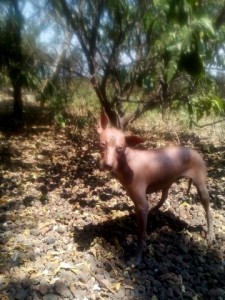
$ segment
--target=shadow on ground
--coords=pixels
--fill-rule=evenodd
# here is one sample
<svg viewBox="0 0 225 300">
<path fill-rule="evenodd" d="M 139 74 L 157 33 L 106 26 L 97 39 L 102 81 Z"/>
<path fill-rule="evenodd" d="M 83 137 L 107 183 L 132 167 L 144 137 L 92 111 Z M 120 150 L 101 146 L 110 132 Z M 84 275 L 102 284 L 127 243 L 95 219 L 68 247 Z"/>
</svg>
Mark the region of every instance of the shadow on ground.
<svg viewBox="0 0 225 300">
<path fill-rule="evenodd" d="M 30 275 L 31 269 L 20 275 L 20 281 L 14 274 L 29 263 L 36 262 L 37 256 L 29 249 L 25 249 L 25 258 L 18 263 L 13 260 L 10 239 L 29 229 L 35 229 L 40 218 L 39 214 L 43 207 L 49 213 L 47 218 L 63 224 L 71 234 L 73 244 L 77 246 L 77 251 L 80 256 L 80 263 L 93 261 L 89 271 L 80 271 L 93 277 L 103 291 L 105 299 L 195 299 L 225 299 L 224 268 L 225 242 L 222 235 L 218 235 L 215 243 L 209 246 L 201 236 L 205 220 L 198 222 L 195 218 L 180 216 L 172 210 L 161 211 L 156 215 L 149 217 L 147 247 L 142 264 L 134 269 L 127 262 L 135 253 L 136 235 L 136 221 L 130 201 L 115 179 L 105 172 L 98 169 L 98 137 L 93 126 L 81 131 L 71 125 L 62 130 L 50 125 L 47 118 L 41 123 L 35 116 L 39 112 L 34 110 L 33 123 L 28 122 L 26 127 L 15 131 L 8 127 L 9 117 L 1 119 L 2 128 L 0 140 L 0 188 L 0 243 L 1 251 L 0 276 L 8 276 L 7 283 L 0 277 L 0 290 L 9 299 L 45 299 L 82 299 L 89 295 L 88 284 L 82 276 L 75 273 L 66 276 L 60 288 L 54 280 L 58 273 L 46 283 L 41 282 L 39 277 L 32 279 Z M 225 177 L 224 161 L 224 146 L 205 145 L 197 136 L 183 134 L 180 138 L 184 145 L 193 145 L 203 153 L 209 168 L 209 188 L 212 199 L 215 217 L 215 227 L 218 232 L 221 228 L 218 216 L 224 215 L 224 183 L 221 178 Z M 171 206 L 175 209 L 185 203 L 185 212 L 189 212 L 191 203 L 183 201 L 182 191 L 175 186 Z M 158 138 L 168 140 L 168 136 L 163 137 L 154 135 L 154 139 L 149 138 L 144 147 L 156 147 Z M 83 295 L 77 298 L 77 282 L 83 281 Z M 32 223 L 28 223 L 31 212 L 33 208 L 34 214 Z M 25 209 L 29 213 L 22 218 L 17 219 Z M 45 236 L 39 238 L 40 245 L 44 244 Z M 110 288 L 111 281 L 119 285 L 115 288 Z M 63 233 L 56 241 L 64 239 Z M 67 260 L 61 252 L 62 261 Z M 53 245 L 52 250 L 56 251 L 57 247 Z M 13 227 L 6 230 L 8 225 Z M 196 214 L 203 214 L 197 210 Z M 5 265 L 6 257 L 9 261 Z M 195 205 L 197 209 L 202 206 Z M 49 263 L 45 260 L 43 264 Z"/>
</svg>

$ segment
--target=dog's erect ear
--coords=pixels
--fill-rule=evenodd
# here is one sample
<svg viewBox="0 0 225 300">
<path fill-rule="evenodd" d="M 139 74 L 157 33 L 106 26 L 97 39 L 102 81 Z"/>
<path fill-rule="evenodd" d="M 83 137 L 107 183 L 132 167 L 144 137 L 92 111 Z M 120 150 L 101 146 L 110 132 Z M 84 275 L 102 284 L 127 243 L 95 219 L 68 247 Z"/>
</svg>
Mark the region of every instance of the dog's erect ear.
<svg viewBox="0 0 225 300">
<path fill-rule="evenodd" d="M 97 129 L 98 133 L 100 133 L 107 128 L 108 124 L 109 124 L 109 120 L 107 115 L 106 114 L 104 110 L 102 110 L 101 113 Z"/>
<path fill-rule="evenodd" d="M 140 137 L 135 135 L 131 135 L 129 136 L 125 136 L 125 140 L 128 147 L 129 146 L 131 147 L 144 142 L 146 141 L 146 138 Z"/>
</svg>

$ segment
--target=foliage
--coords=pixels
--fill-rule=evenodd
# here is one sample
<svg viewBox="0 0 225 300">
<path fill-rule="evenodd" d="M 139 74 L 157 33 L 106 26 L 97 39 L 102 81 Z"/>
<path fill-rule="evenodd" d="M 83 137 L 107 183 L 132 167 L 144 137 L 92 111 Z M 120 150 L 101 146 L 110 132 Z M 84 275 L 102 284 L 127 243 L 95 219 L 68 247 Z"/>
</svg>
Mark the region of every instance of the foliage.
<svg viewBox="0 0 225 300">
<path fill-rule="evenodd" d="M 24 27 L 24 19 L 21 10 L 19 1 L 10 0 L 9 2 L 5 2 L 1 4 L 2 10 L 0 16 L 0 47 L 1 51 L 0 60 L 0 65 L 2 77 L 8 76 L 11 82 L 13 88 L 14 102 L 14 113 L 15 117 L 22 119 L 23 110 L 22 93 L 22 87 L 31 88 L 36 87 L 38 83 L 37 70 L 35 64 L 35 56 L 36 52 L 34 46 L 30 52 L 29 44 L 31 40 L 25 39 L 22 34 Z"/>
<path fill-rule="evenodd" d="M 174 100 L 180 99 L 184 96 L 188 103 L 193 95 L 198 77 L 205 73 L 207 67 L 218 52 L 218 45 L 221 45 L 223 28 L 223 18 L 219 23 L 218 18 L 223 15 L 224 3 L 220 0 L 216 4 L 212 1 L 194 1 L 190 0 L 170 1 L 161 0 L 149 1 L 135 1 L 124 0 L 116 1 L 90 0 L 86 1 L 82 0 L 75 2 L 68 0 L 51 0 L 51 9 L 57 17 L 66 20 L 68 27 L 72 29 L 79 43 L 75 45 L 83 55 L 85 64 L 82 75 L 89 78 L 101 104 L 105 109 L 112 122 L 118 124 L 118 116 L 120 116 L 120 125 L 125 125 L 129 121 L 139 117 L 144 111 L 160 105 L 167 106 Z M 127 103 L 136 102 L 132 115 L 126 118 Z M 174 87 L 179 80 L 183 81 L 181 85 L 185 90 L 179 89 L 174 95 Z"/>
<path fill-rule="evenodd" d="M 172 107 L 171 107 L 173 111 L 181 111 L 184 107 L 186 110 L 186 114 L 189 120 L 189 127 L 192 127 L 194 125 L 198 126 L 199 121 L 205 117 L 209 117 L 211 114 L 217 116 L 223 115 L 225 110 L 225 101 L 218 96 L 217 87 L 216 83 L 212 80 L 206 76 L 200 76 L 195 83 L 195 90 L 189 98 L 185 101 L 177 100 L 173 101 Z"/>
<path fill-rule="evenodd" d="M 53 0 L 47 1 L 41 0 L 37 6 L 33 1 L 10 0 L 0 2 L 0 42 L 1 54 L 0 59 L 1 75 L 3 80 L 7 74 L 13 83 L 34 90 L 39 94 L 42 101 L 52 101 L 54 106 L 59 110 L 67 103 L 67 96 L 66 85 L 62 88 L 61 78 L 71 82 L 78 77 L 90 81 L 101 106 L 105 109 L 113 124 L 122 127 L 141 116 L 144 112 L 156 107 L 164 110 L 172 106 L 174 101 L 178 101 L 189 108 L 206 96 L 209 102 L 218 97 L 217 90 L 210 83 L 211 91 L 203 81 L 202 86 L 198 83 L 207 76 L 210 81 L 210 71 L 214 66 L 224 70 L 224 61 L 225 8 L 224 1 L 200 0 L 155 0 L 151 1 L 125 0 L 114 1 L 110 0 Z M 23 8 L 30 4 L 30 17 L 25 16 Z M 198 105 L 208 113 L 208 107 L 215 107 L 214 103 L 210 105 Z M 45 49 L 41 37 L 43 32 L 47 33 L 45 39 Z M 198 112 L 199 116 L 205 112 Z"/>
<path fill-rule="evenodd" d="M 61 84 L 55 84 L 54 88 L 51 92 L 51 95 L 49 95 L 49 101 L 51 105 L 54 109 L 56 111 L 61 111 L 63 107 L 71 101 L 72 96 L 70 92 L 71 91 L 66 90 L 66 88 L 65 87 L 60 85 Z"/>
<path fill-rule="evenodd" d="M 217 94 L 216 89 L 214 82 L 210 82 L 207 78 L 202 78 L 200 82 L 199 81 L 199 86 L 196 94 L 191 97 L 189 102 L 187 106 L 190 119 L 190 128 L 193 124 L 197 124 L 203 117 L 208 116 L 213 113 L 215 115 L 223 115 L 225 110 L 225 101 L 220 98 Z"/>
</svg>

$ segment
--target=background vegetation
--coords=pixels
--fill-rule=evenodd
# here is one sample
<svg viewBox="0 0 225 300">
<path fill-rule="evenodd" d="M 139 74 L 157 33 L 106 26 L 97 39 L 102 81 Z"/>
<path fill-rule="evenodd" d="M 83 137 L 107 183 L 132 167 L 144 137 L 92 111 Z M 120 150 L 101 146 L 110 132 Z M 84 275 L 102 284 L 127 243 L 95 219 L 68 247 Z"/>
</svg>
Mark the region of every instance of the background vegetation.
<svg viewBox="0 0 225 300">
<path fill-rule="evenodd" d="M 104 0 L 82 0 L 78 1 L 64 0 L 42 0 L 37 3 L 32 0 L 12 0 L 0 2 L 0 76 L 1 86 L 11 88 L 14 100 L 13 113 L 15 118 L 23 120 L 24 104 L 25 95 L 32 93 L 42 106 L 49 104 L 58 122 L 65 123 L 65 111 L 79 107 L 88 114 L 95 108 L 100 106 L 104 108 L 113 124 L 123 128 L 141 116 L 145 112 L 156 108 L 164 118 L 168 111 L 180 109 L 188 113 L 190 126 L 197 123 L 203 116 L 212 113 L 219 115 L 224 114 L 224 69 L 225 57 L 224 48 L 225 26 L 225 1 L 189 0 L 170 1 L 162 0 L 147 1 L 125 0 L 118 1 Z"/>
</svg>

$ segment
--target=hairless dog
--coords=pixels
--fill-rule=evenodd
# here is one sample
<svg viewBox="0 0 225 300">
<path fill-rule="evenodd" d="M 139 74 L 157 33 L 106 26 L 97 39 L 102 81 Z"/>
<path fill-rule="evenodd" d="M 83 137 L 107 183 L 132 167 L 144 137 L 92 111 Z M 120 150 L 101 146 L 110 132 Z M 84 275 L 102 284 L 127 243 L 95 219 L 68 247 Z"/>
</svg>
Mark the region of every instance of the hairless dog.
<svg viewBox="0 0 225 300">
<path fill-rule="evenodd" d="M 209 194 L 206 185 L 206 166 L 201 156 L 194 149 L 178 146 L 171 146 L 159 149 L 147 150 L 139 150 L 130 148 L 145 141 L 144 138 L 134 135 L 126 136 L 122 130 L 109 126 L 109 119 L 103 110 L 100 116 L 98 128 L 98 132 L 100 136 L 100 145 L 102 150 L 101 165 L 114 173 L 127 192 L 134 203 L 137 220 L 138 230 L 138 238 L 137 251 L 135 259 L 136 264 L 140 262 L 145 244 L 147 222 L 149 210 L 149 206 L 146 195 L 153 192 L 162 191 L 161 201 L 150 211 L 157 211 L 167 198 L 169 189 L 176 180 L 182 177 L 186 177 L 190 179 L 196 187 L 202 204 L 205 210 L 208 228 L 207 238 L 210 242 L 214 239 L 212 215 L 209 206 Z"/>
</svg>

